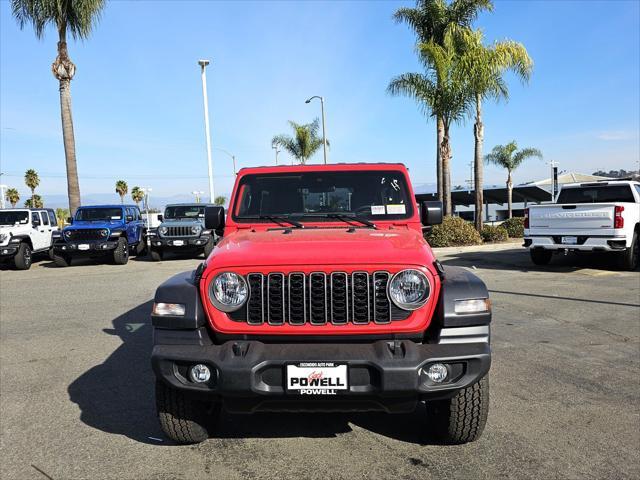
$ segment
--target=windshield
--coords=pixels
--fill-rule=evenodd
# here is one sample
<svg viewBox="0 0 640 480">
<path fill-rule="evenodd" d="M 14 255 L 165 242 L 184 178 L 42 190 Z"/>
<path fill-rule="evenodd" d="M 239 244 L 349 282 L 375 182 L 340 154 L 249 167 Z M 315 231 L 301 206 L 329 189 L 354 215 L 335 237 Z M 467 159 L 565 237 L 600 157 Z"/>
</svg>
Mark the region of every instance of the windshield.
<svg viewBox="0 0 640 480">
<path fill-rule="evenodd" d="M 234 219 L 238 220 L 268 216 L 286 216 L 304 221 L 335 220 L 331 214 L 351 215 L 373 220 L 382 220 L 407 218 L 413 214 L 413 207 L 404 176 L 400 171 L 345 171 L 335 172 L 280 173 L 263 175 L 250 175 L 243 177 L 239 186 L 234 211 Z"/>
<path fill-rule="evenodd" d="M 557 204 L 567 203 L 571 204 L 582 203 L 599 203 L 622 202 L 629 202 L 634 203 L 634 199 L 632 191 L 629 185 L 603 185 L 599 186 L 594 186 L 570 188 L 562 189 L 557 200 Z"/>
<path fill-rule="evenodd" d="M 166 207 L 164 217 L 166 219 L 193 219 L 197 218 L 201 215 L 204 216 L 204 206 L 196 205 L 188 205 L 186 206 L 182 205 L 180 206 L 170 206 Z"/>
<path fill-rule="evenodd" d="M 97 207 L 95 208 L 82 208 L 77 211 L 75 219 L 81 221 L 97 221 L 122 220 L 122 208 L 105 208 Z"/>
<path fill-rule="evenodd" d="M 0 211 L 0 225 L 13 225 L 17 223 L 24 224 L 28 223 L 28 211 Z"/>
</svg>

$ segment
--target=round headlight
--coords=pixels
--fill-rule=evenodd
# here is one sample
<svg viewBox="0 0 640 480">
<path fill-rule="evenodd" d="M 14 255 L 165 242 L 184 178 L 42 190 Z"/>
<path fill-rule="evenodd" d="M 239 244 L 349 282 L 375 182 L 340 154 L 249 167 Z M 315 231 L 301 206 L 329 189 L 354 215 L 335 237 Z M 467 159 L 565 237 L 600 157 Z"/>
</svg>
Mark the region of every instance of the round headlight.
<svg viewBox="0 0 640 480">
<path fill-rule="evenodd" d="M 200 234 L 201 230 L 201 226 L 197 225 L 191 227 L 191 232 L 195 235 L 196 235 Z"/>
<path fill-rule="evenodd" d="M 168 228 L 164 226 L 160 226 L 158 230 L 159 234 L 164 236 L 165 235 L 167 234 L 168 230 Z"/>
<path fill-rule="evenodd" d="M 430 293 L 430 285 L 428 279 L 421 271 L 413 269 L 406 269 L 395 274 L 389 283 L 388 292 L 390 298 L 397 307 L 406 310 L 414 310 L 425 304 L 429 297 Z"/>
<path fill-rule="evenodd" d="M 100 236 L 103 237 L 103 238 L 108 236 L 109 231 L 106 229 L 101 229 L 100 232 Z"/>
<path fill-rule="evenodd" d="M 64 231 L 64 236 L 67 238 L 71 238 L 72 234 L 73 233 L 69 230 L 65 230 L 67 231 Z"/>
<path fill-rule="evenodd" d="M 232 312 L 241 308 L 248 298 L 248 287 L 246 281 L 242 276 L 232 272 L 225 272 L 217 275 L 210 284 L 209 291 L 209 297 L 216 308 L 224 312 Z"/>
</svg>

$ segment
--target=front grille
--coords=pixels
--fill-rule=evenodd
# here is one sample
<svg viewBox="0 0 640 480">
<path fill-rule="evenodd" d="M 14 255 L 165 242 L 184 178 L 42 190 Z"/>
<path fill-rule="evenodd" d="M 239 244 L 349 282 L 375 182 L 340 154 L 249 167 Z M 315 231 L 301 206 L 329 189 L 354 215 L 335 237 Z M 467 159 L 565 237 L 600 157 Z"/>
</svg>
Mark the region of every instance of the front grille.
<svg viewBox="0 0 640 480">
<path fill-rule="evenodd" d="M 313 272 L 308 274 L 297 272 L 286 274 L 275 272 L 266 274 L 260 273 L 251 273 L 246 276 L 250 292 L 249 298 L 245 307 L 229 315 L 233 320 L 246 322 L 250 325 L 260 325 L 266 323 L 272 325 L 302 325 L 306 324 L 321 325 L 330 323 L 335 325 L 376 323 L 383 324 L 406 319 L 411 312 L 397 308 L 387 297 L 387 285 L 391 277 L 390 272 L 380 271 L 375 273 L 361 272 L 333 272 L 329 274 L 322 272 Z"/>
<path fill-rule="evenodd" d="M 101 235 L 100 232 L 105 229 L 80 229 L 76 230 L 70 230 L 71 234 L 68 238 L 72 240 L 103 240 L 107 237 Z"/>
<path fill-rule="evenodd" d="M 171 226 L 167 228 L 167 233 L 162 236 L 166 237 L 192 237 L 196 236 L 191 231 L 192 226 Z"/>
</svg>

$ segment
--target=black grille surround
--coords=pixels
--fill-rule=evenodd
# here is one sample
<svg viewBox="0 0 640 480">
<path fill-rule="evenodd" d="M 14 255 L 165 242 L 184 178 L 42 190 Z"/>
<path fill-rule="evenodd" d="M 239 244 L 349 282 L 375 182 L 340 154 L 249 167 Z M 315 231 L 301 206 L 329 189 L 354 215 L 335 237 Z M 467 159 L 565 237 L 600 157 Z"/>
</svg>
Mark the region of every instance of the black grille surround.
<svg viewBox="0 0 640 480">
<path fill-rule="evenodd" d="M 86 229 L 68 230 L 70 233 L 70 235 L 65 237 L 66 239 L 75 241 L 82 240 L 106 240 L 109 235 L 103 236 L 99 233 L 107 229 L 100 228 L 102 229 Z"/>
<path fill-rule="evenodd" d="M 243 308 L 229 314 L 229 319 L 251 325 L 332 325 L 347 325 L 388 324 L 395 321 L 408 319 L 412 312 L 398 308 L 387 296 L 387 285 L 393 275 L 386 271 L 367 272 L 363 271 L 355 271 L 351 273 L 338 271 L 330 273 L 318 272 L 305 273 L 296 271 L 288 274 L 278 272 L 264 273 L 250 273 L 245 276 L 249 289 L 249 298 Z"/>
<path fill-rule="evenodd" d="M 192 225 L 187 226 L 170 226 L 166 227 L 168 232 L 161 237 L 198 237 L 191 231 Z"/>
</svg>

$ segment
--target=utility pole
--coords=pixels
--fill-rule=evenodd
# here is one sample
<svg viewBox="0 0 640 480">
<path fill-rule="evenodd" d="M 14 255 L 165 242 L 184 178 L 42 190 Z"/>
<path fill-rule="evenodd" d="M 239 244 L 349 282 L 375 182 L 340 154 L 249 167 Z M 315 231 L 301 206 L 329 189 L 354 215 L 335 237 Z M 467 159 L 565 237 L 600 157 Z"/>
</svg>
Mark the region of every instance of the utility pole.
<svg viewBox="0 0 640 480">
<path fill-rule="evenodd" d="M 200 196 L 205 192 L 201 191 L 193 191 L 191 192 L 194 196 L 195 194 L 195 199 L 196 203 L 200 203 Z"/>
<path fill-rule="evenodd" d="M 275 151 L 275 165 L 278 165 L 278 155 L 280 151 L 277 145 L 272 143 L 272 149 L 276 150 Z"/>
<path fill-rule="evenodd" d="M 201 75 L 203 95 L 206 140 L 207 152 L 208 166 L 209 186 L 210 202 L 213 203 L 214 197 L 213 172 L 212 166 L 211 149 L 210 129 L 209 122 L 208 102 L 206 76 L 206 67 L 211 62 L 208 60 L 199 60 L 198 63 L 201 67 Z"/>
<path fill-rule="evenodd" d="M 551 182 L 552 186 L 551 193 L 551 198 L 552 202 L 555 202 L 558 192 L 558 167 L 559 163 L 553 160 L 549 162 L 551 169 Z"/>
<path fill-rule="evenodd" d="M 318 98 L 321 103 L 322 126 L 323 140 L 323 146 L 324 164 L 327 165 L 327 146 L 326 135 L 325 120 L 324 101 L 324 97 L 320 96 L 313 96 L 306 100 L 305 103 L 310 103 L 312 99 Z"/>
<path fill-rule="evenodd" d="M 139 189 L 144 193 L 144 201 L 146 213 L 147 221 L 147 228 L 151 228 L 150 222 L 149 201 L 149 194 L 152 190 L 152 188 L 148 187 L 143 187 Z"/>
</svg>

